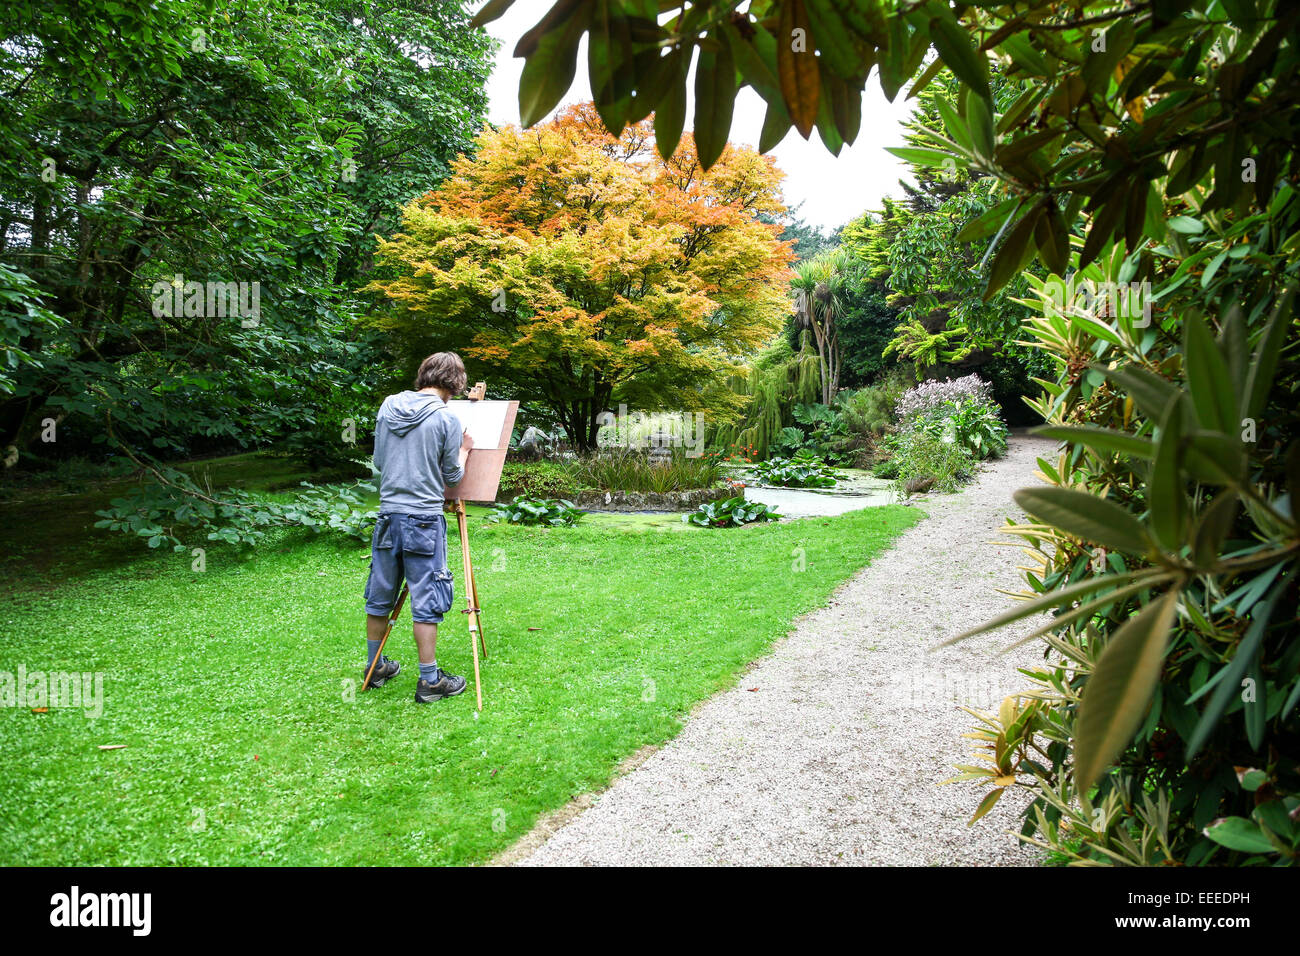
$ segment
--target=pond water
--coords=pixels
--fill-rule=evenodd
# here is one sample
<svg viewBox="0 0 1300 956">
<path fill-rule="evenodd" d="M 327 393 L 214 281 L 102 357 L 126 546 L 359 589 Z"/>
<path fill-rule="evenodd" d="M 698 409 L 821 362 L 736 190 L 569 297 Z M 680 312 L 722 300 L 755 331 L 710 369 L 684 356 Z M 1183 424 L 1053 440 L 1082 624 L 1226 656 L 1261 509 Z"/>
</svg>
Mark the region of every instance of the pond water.
<svg viewBox="0 0 1300 956">
<path fill-rule="evenodd" d="M 731 468 L 726 471 L 733 478 L 746 482 L 745 499 L 761 502 L 777 510 L 783 517 L 796 518 L 836 516 L 855 510 L 897 503 L 897 498 L 887 480 L 877 478 L 865 470 L 844 468 L 836 469 L 841 476 L 836 486 L 828 489 L 799 489 L 761 486 L 753 484 L 754 480 L 747 470 Z M 649 527 L 682 529 L 690 526 L 681 523 L 681 513 L 641 511 L 611 512 L 590 508 L 587 513 L 603 525 L 618 525 L 639 529 Z"/>
<path fill-rule="evenodd" d="M 796 489 L 746 484 L 745 499 L 760 502 L 778 510 L 784 516 L 794 518 L 838 515 L 865 508 L 896 503 L 898 499 L 887 480 L 876 478 L 867 471 L 856 469 L 836 469 L 842 476 L 835 487 L 824 489 Z M 740 480 L 754 481 L 749 475 L 738 474 Z"/>
</svg>

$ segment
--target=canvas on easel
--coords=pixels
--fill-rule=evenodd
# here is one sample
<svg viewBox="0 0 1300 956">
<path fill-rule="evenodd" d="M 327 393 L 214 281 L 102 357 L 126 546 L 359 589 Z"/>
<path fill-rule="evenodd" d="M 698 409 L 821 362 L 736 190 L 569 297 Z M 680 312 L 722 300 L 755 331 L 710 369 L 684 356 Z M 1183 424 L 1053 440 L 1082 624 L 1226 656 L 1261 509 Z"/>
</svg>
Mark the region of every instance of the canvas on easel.
<svg viewBox="0 0 1300 956">
<path fill-rule="evenodd" d="M 474 443 L 467 461 L 461 482 L 446 489 L 445 497 L 449 501 L 457 499 L 470 502 L 491 503 L 495 501 L 519 405 L 517 401 L 457 401 L 448 402 L 449 409 L 469 431 Z"/>
</svg>

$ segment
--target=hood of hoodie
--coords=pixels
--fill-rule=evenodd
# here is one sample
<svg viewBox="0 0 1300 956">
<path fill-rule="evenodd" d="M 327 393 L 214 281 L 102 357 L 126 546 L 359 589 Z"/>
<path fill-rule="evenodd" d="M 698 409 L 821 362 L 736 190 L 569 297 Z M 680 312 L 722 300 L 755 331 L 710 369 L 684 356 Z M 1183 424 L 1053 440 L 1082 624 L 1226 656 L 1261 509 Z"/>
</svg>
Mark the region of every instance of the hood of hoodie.
<svg viewBox="0 0 1300 956">
<path fill-rule="evenodd" d="M 395 434 L 399 436 L 405 435 L 446 404 L 436 394 L 419 392 L 408 390 L 388 397 L 381 406 L 378 416 L 379 421 L 384 424 Z"/>
</svg>

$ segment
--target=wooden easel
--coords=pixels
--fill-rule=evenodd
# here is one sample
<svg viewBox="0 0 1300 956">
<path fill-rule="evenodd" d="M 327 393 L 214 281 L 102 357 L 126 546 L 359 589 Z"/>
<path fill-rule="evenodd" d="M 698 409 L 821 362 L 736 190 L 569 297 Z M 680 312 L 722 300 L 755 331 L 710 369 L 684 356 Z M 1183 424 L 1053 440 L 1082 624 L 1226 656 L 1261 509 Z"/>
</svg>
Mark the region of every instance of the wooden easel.
<svg viewBox="0 0 1300 956">
<path fill-rule="evenodd" d="M 482 711 L 482 701 L 479 660 L 479 651 L 481 646 L 483 659 L 488 658 L 481 620 L 481 609 L 477 592 L 469 544 L 466 510 L 463 499 L 457 499 L 452 503 L 448 503 L 447 510 L 452 511 L 456 514 L 463 561 L 463 577 L 466 606 L 463 613 L 467 615 L 467 620 L 473 660 L 477 710 Z"/>
</svg>

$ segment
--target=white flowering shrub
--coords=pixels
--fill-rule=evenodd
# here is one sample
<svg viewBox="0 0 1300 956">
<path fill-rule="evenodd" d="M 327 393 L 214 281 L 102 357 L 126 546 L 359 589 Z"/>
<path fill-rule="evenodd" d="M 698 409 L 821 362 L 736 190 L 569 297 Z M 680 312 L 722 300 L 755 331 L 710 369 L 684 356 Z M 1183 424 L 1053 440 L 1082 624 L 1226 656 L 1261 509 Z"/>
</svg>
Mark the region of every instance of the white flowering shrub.
<svg viewBox="0 0 1300 956">
<path fill-rule="evenodd" d="M 948 402 L 960 405 L 970 402 L 989 405 L 996 408 L 990 384 L 973 373 L 960 378 L 942 381 L 929 381 L 921 383 L 903 394 L 896 404 L 895 413 L 900 424 L 904 424 Z"/>
<path fill-rule="evenodd" d="M 953 491 L 974 473 L 974 462 L 1002 455 L 1005 451 L 1008 431 L 992 396 L 991 386 L 974 374 L 957 379 L 925 382 L 903 393 L 896 405 L 897 431 L 883 442 L 883 447 L 892 455 L 875 470 L 878 477 L 894 479 L 903 495 L 918 490 Z"/>
</svg>

